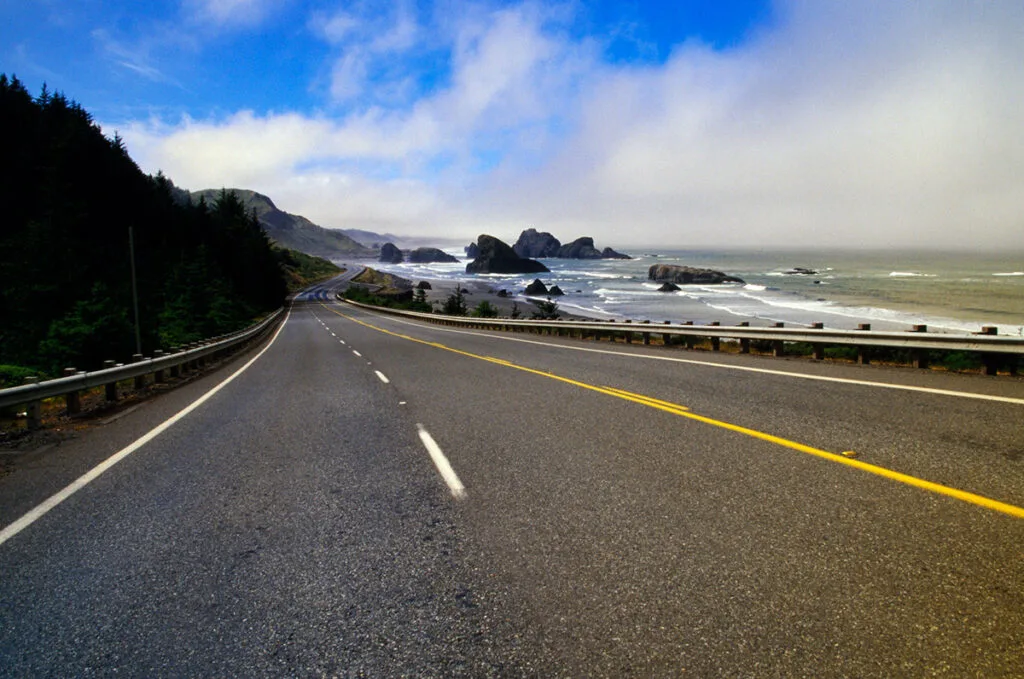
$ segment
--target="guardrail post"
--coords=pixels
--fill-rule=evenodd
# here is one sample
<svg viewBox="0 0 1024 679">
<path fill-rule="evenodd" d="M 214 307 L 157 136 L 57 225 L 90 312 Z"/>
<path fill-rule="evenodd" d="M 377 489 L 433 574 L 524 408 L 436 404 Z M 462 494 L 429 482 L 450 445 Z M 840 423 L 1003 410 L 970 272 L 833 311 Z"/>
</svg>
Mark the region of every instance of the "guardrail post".
<svg viewBox="0 0 1024 679">
<path fill-rule="evenodd" d="M 772 345 L 773 347 L 773 357 L 782 357 L 785 355 L 784 344 L 784 340 L 774 340 Z M 774 323 L 773 327 L 780 328 L 784 328 L 784 323 L 778 322 Z"/>
<path fill-rule="evenodd" d="M 177 365 L 173 365 L 169 367 L 168 374 L 171 379 L 179 377 L 179 369 Z M 171 355 L 178 353 L 181 349 L 177 346 L 173 346 L 168 350 Z"/>
<path fill-rule="evenodd" d="M 822 343 L 812 343 L 813 357 L 814 360 L 824 360 L 825 356 L 825 345 Z M 825 325 L 821 322 L 813 322 L 810 327 L 812 329 L 823 329 Z"/>
<path fill-rule="evenodd" d="M 68 392 L 65 396 L 67 414 L 70 415 L 78 414 L 81 409 L 80 395 L 78 391 L 75 390 Z M 69 367 L 64 369 L 63 373 L 65 377 L 74 376 L 78 373 L 74 367 Z"/>
<path fill-rule="evenodd" d="M 30 430 L 38 429 L 41 425 L 41 401 L 35 400 L 26 404 L 26 427 Z M 39 382 L 39 377 L 30 376 L 24 379 L 24 384 L 35 384 Z"/>
<path fill-rule="evenodd" d="M 625 335 L 625 341 L 627 344 L 631 344 L 633 340 L 633 335 L 632 331 L 628 330 L 624 333 Z M 626 319 L 624 322 L 628 324 L 632 322 L 630 319 Z"/>
<path fill-rule="evenodd" d="M 918 369 L 927 369 L 929 364 L 928 357 L 928 351 L 923 349 L 917 349 L 912 351 L 913 362 L 913 366 Z M 912 332 L 916 332 L 923 333 L 927 332 L 927 325 L 923 324 L 917 324 L 912 327 Z"/>
<path fill-rule="evenodd" d="M 690 335 L 685 335 L 683 340 L 685 345 L 687 349 L 693 349 L 694 343 L 694 336 Z M 686 321 L 681 324 L 687 326 L 693 326 L 693 321 Z"/>
<path fill-rule="evenodd" d="M 750 354 L 750 342 L 749 338 L 740 338 L 740 354 Z M 746 321 L 743 321 L 738 324 L 739 327 L 749 327 L 750 323 Z"/>
<path fill-rule="evenodd" d="M 714 336 L 710 338 L 712 347 L 712 351 L 716 352 L 720 351 L 720 337 Z M 715 321 L 710 323 L 711 326 L 720 326 L 720 321 Z"/>
<path fill-rule="evenodd" d="M 984 366 L 984 374 L 992 376 L 997 375 L 998 371 L 999 355 L 991 352 L 986 352 L 981 354 L 981 358 Z M 994 326 L 984 326 L 979 334 L 993 336 L 998 334 L 998 328 Z"/>
<path fill-rule="evenodd" d="M 134 378 L 134 389 L 139 390 L 144 389 L 146 385 L 145 375 L 141 375 Z M 140 362 L 145 359 L 142 354 L 133 354 L 131 363 L 136 363 Z"/>
<path fill-rule="evenodd" d="M 866 365 L 870 363 L 870 357 L 866 347 L 858 345 L 857 348 L 857 360 L 858 364 Z M 867 323 L 862 323 L 858 325 L 857 330 L 864 331 L 871 331 L 871 324 Z"/>
<path fill-rule="evenodd" d="M 164 373 L 163 369 L 159 369 L 154 372 L 154 383 L 160 383 L 164 382 Z M 163 357 L 164 353 L 162 350 L 155 350 L 153 354 L 153 358 L 156 359 Z"/>
<path fill-rule="evenodd" d="M 663 333 L 663 344 L 666 346 L 670 346 L 672 343 L 672 335 L 668 333 Z M 669 325 L 670 321 L 667 320 L 662 323 L 665 325 Z"/>
<path fill-rule="evenodd" d="M 105 385 L 105 397 L 108 402 L 116 402 L 118 398 L 117 385 L 116 380 L 110 382 Z M 106 360 L 103 363 L 103 369 L 115 368 L 116 364 L 115 360 Z"/>
<path fill-rule="evenodd" d="M 645 345 L 650 345 L 651 337 L 650 332 L 643 332 L 642 335 L 642 343 Z M 648 325 L 650 322 L 649 320 L 645 320 L 641 322 Z"/>
</svg>

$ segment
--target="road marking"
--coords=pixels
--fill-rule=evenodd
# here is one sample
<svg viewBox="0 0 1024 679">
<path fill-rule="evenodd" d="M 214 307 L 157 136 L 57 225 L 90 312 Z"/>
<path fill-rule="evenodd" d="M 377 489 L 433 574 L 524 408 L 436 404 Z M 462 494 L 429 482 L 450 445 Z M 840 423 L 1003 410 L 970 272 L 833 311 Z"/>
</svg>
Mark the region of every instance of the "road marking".
<svg viewBox="0 0 1024 679">
<path fill-rule="evenodd" d="M 333 332 L 330 333 L 333 335 L 331 336 L 336 338 L 338 336 Z"/>
<path fill-rule="evenodd" d="M 438 470 L 448 486 L 454 498 L 458 500 L 465 499 L 466 494 L 465 488 L 450 464 L 440 447 L 422 424 L 417 423 L 417 427 L 421 441 L 426 448 Z"/>
<path fill-rule="evenodd" d="M 362 356 L 358 351 L 354 350 L 352 352 L 355 356 L 359 357 L 363 357 Z"/>
<path fill-rule="evenodd" d="M 67 486 L 0 531 L 0 545 L 12 538 L 118 463 L 145 445 L 192 412 L 233 381 L 259 359 L 274 343 L 290 318 L 290 308 L 285 318 L 267 345 L 252 358 L 232 374 L 180 411 L 135 441 L 94 467 Z"/>
<path fill-rule="evenodd" d="M 376 371 L 374 371 L 377 376 L 383 383 L 388 384 L 389 380 L 384 374 L 379 371 L 374 370 Z"/>
<path fill-rule="evenodd" d="M 763 432 L 692 413 L 684 406 L 629 392 L 608 387 L 600 387 L 539 370 L 449 347 L 444 345 L 397 333 L 368 323 L 329 308 L 333 313 L 363 326 L 386 334 L 472 358 L 537 375 L 640 404 L 713 426 L 738 433 L 850 467 L 917 488 L 956 499 L 1019 518 L 1024 518 L 1024 508 L 951 487 L 935 483 L 906 474 L 819 449 Z"/>
<path fill-rule="evenodd" d="M 346 342 L 343 340 L 339 340 L 339 341 L 342 345 L 346 345 Z"/>
<path fill-rule="evenodd" d="M 572 346 L 526 339 L 482 332 L 473 332 L 449 328 L 431 327 L 432 330 L 443 332 L 484 337 L 566 350 L 609 355 L 628 358 L 663 361 L 715 368 L 748 372 L 793 378 L 846 384 L 876 388 L 900 390 L 963 398 L 1024 405 L 1024 398 L 1019 398 L 908 385 L 894 384 L 864 380 L 798 373 L 780 370 L 734 365 L 701 360 L 618 351 Z M 422 328 L 422 324 L 396 318 L 388 317 L 389 321 Z"/>
</svg>

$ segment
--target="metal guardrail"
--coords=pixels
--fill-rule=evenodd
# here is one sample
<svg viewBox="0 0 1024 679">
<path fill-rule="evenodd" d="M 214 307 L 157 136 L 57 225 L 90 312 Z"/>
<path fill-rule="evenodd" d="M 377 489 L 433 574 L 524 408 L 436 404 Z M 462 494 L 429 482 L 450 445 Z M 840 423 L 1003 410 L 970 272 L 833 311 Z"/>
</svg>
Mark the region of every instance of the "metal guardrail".
<svg viewBox="0 0 1024 679">
<path fill-rule="evenodd" d="M 108 386 L 108 399 L 110 395 L 109 387 L 120 381 L 174 370 L 199 362 L 212 355 L 226 350 L 253 339 L 269 329 L 281 318 L 284 309 L 279 309 L 264 320 L 244 330 L 205 341 L 198 346 L 163 356 L 147 358 L 131 363 L 44 381 L 32 384 L 27 384 L 0 390 L 0 408 L 36 402 L 58 396 L 71 397 L 81 391 L 102 386 Z"/>
<path fill-rule="evenodd" d="M 986 328 L 983 334 L 961 334 L 929 333 L 925 325 L 916 326 L 910 331 L 873 331 L 867 323 L 857 330 L 826 329 L 817 324 L 811 327 L 785 327 L 779 323 L 775 327 L 723 326 L 715 323 L 704 325 L 617 321 L 525 320 L 453 316 L 393 309 L 342 300 L 352 305 L 381 312 L 440 323 L 485 329 L 534 331 L 552 334 L 579 333 L 585 337 L 592 332 L 596 338 L 608 333 L 622 333 L 630 343 L 638 334 L 644 344 L 649 344 L 651 336 L 660 335 L 670 344 L 674 338 L 702 338 L 711 340 L 713 350 L 718 350 L 720 339 L 739 340 L 741 353 L 749 352 L 751 341 L 772 342 L 774 355 L 784 355 L 784 343 L 806 343 L 812 345 L 814 358 L 823 360 L 825 346 L 850 346 L 858 349 L 858 361 L 865 364 L 870 360 L 864 349 L 875 347 L 910 350 L 915 353 L 914 362 L 918 367 L 927 367 L 926 352 L 934 350 L 976 352 L 981 354 L 988 374 L 995 374 L 996 357 L 1003 355 L 1024 355 L 1024 337 L 995 335 L 994 328 Z"/>
</svg>

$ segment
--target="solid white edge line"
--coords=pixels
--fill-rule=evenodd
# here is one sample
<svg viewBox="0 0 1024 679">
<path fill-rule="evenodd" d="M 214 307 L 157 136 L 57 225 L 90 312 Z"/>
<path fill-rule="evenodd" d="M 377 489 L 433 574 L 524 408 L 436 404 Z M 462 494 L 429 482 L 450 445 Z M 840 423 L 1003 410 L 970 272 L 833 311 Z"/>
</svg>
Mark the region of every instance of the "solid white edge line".
<svg viewBox="0 0 1024 679">
<path fill-rule="evenodd" d="M 258 360 L 274 343 L 290 318 L 291 308 L 285 318 L 266 347 L 231 375 L 215 386 L 189 405 L 135 441 L 94 467 L 67 486 L 0 531 L 0 546 L 16 535 L 128 456 L 142 447 L 199 407 L 226 386 Z"/>
<path fill-rule="evenodd" d="M 422 424 L 416 424 L 420 438 L 455 499 L 460 500 L 465 499 L 466 493 L 463 485 L 439 446 Z"/>
<path fill-rule="evenodd" d="M 383 383 L 388 384 L 389 380 L 384 374 L 379 371 L 375 370 L 374 372 Z"/>
<path fill-rule="evenodd" d="M 734 365 L 664 356 L 658 356 L 621 351 L 614 351 L 582 347 L 576 347 L 498 335 L 482 332 L 473 332 L 448 328 L 438 328 L 387 316 L 379 315 L 379 317 L 403 324 L 421 328 L 425 327 L 443 332 L 473 335 L 562 349 L 632 358 L 664 361 L 764 374 L 877 388 L 911 391 L 946 396 L 1024 405 L 1024 399 L 1020 398 L 915 386 L 827 376 L 806 374 L 785 371 Z"/>
</svg>

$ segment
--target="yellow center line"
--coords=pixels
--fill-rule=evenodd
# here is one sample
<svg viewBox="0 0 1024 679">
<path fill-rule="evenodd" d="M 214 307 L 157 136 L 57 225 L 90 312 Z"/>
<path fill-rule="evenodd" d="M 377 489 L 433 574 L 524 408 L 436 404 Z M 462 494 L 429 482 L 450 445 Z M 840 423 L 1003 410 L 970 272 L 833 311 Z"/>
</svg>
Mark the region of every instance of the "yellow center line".
<svg viewBox="0 0 1024 679">
<path fill-rule="evenodd" d="M 398 333 L 365 322 L 324 305 L 323 307 L 341 317 L 378 332 L 425 345 L 555 380 L 581 388 L 640 404 L 706 424 L 731 431 L 843 465 L 924 490 L 956 499 L 1018 518 L 1024 518 L 1024 508 L 878 466 L 742 426 L 692 413 L 688 407 L 610 387 L 600 387 L 532 368 L 518 365 L 505 360 L 472 353 Z"/>
</svg>

